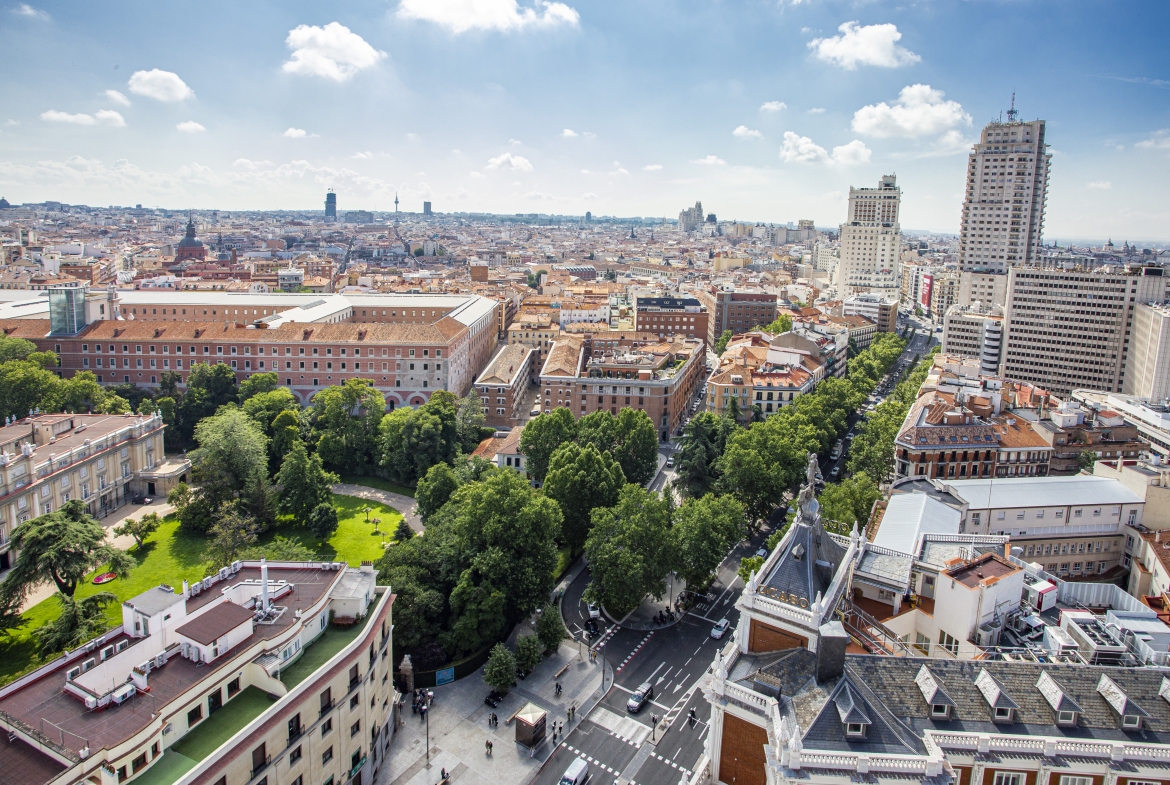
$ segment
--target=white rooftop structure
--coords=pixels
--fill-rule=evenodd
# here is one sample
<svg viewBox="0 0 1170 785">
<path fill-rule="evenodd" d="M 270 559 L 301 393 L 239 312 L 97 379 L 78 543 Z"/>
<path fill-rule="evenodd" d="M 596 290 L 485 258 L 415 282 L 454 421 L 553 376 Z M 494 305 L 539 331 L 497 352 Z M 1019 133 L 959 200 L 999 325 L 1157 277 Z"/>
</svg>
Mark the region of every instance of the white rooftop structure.
<svg viewBox="0 0 1170 785">
<path fill-rule="evenodd" d="M 873 541 L 873 545 L 906 554 L 916 554 L 923 534 L 959 534 L 961 518 L 959 511 L 923 493 L 895 494 L 890 500 L 882 517 L 881 524 Z"/>
<path fill-rule="evenodd" d="M 947 481 L 944 487 L 950 493 L 966 502 L 970 509 L 1012 509 L 1068 506 L 1142 504 L 1144 500 L 1120 482 L 1109 478 L 1078 475 L 1062 477 L 992 478 Z"/>
</svg>

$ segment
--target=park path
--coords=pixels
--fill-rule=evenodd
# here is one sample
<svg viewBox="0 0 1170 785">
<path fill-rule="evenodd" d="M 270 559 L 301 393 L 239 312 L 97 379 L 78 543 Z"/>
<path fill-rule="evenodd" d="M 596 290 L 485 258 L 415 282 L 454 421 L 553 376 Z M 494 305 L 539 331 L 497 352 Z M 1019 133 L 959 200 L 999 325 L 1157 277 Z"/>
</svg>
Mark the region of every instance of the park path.
<svg viewBox="0 0 1170 785">
<path fill-rule="evenodd" d="M 366 486 L 348 483 L 339 483 L 332 486 L 332 493 L 361 498 L 378 502 L 391 507 L 401 513 L 406 521 L 416 533 L 423 533 L 424 527 L 416 510 L 416 502 L 413 498 L 400 494 Z"/>
</svg>

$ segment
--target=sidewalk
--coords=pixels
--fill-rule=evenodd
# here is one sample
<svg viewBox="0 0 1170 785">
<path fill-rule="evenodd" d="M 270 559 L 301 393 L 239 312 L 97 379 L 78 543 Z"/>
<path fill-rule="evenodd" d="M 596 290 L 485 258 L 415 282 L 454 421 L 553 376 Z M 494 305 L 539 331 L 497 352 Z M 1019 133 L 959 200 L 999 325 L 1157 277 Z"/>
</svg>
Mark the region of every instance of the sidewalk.
<svg viewBox="0 0 1170 785">
<path fill-rule="evenodd" d="M 673 603 L 686 588 L 686 582 L 676 576 L 673 580 L 667 579 L 667 592 L 660 601 L 648 594 L 639 605 L 620 620 L 615 620 L 603 606 L 602 611 L 610 621 L 625 629 L 644 631 L 663 629 L 673 626 L 681 621 L 687 613 L 674 612 L 674 620 L 659 624 L 654 621 L 654 616 L 665 609 L 669 603 L 673 609 Z"/>
<path fill-rule="evenodd" d="M 591 664 L 587 657 L 579 660 L 578 647 L 566 640 L 554 655 L 547 658 L 524 680 L 520 680 L 495 710 L 482 702 L 489 691 L 482 678 L 483 669 L 454 683 L 433 688 L 435 699 L 430 711 L 430 767 L 426 759 L 427 723 L 409 710 L 409 699 L 385 761 L 375 780 L 375 785 L 434 785 L 439 782 L 440 768 L 452 775 L 450 782 L 476 783 L 489 782 L 501 785 L 521 785 L 533 778 L 552 751 L 551 737 L 553 721 L 569 726 L 567 711 L 571 704 L 578 706 L 573 726 L 583 719 L 612 684 L 612 671 L 602 657 Z M 548 735 L 534 756 L 515 742 L 515 725 L 506 721 L 530 700 L 547 711 Z M 500 724 L 489 728 L 487 719 L 494 710 Z M 493 756 L 486 756 L 485 741 L 493 741 Z M 554 696 L 555 681 L 562 682 L 562 696 Z"/>
<path fill-rule="evenodd" d="M 332 486 L 331 491 L 336 494 L 356 497 L 375 501 L 391 507 L 400 512 L 413 530 L 419 533 L 424 531 L 424 527 L 415 509 L 416 500 L 407 496 L 366 486 L 346 483 L 339 483 Z"/>
</svg>

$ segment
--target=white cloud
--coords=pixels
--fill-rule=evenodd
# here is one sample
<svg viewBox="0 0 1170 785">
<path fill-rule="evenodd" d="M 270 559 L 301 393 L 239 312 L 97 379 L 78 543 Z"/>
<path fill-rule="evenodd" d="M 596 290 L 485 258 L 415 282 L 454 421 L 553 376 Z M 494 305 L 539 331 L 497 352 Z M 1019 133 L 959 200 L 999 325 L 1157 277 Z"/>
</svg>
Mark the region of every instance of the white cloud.
<svg viewBox="0 0 1170 785">
<path fill-rule="evenodd" d="M 596 194 L 592 192 L 587 192 L 582 194 L 582 198 L 589 200 L 596 198 Z"/>
<path fill-rule="evenodd" d="M 476 178 L 483 178 L 486 176 L 481 173 L 477 171 L 472 171 L 469 173 L 471 177 Z"/>
<path fill-rule="evenodd" d="M 26 3 L 23 3 L 10 9 L 10 12 L 18 16 L 46 21 L 50 20 L 49 14 Z"/>
<path fill-rule="evenodd" d="M 815 107 L 808 110 L 807 111 L 808 114 L 817 115 L 826 113 L 826 109 L 822 107 Z"/>
<path fill-rule="evenodd" d="M 863 107 L 855 112 L 851 127 L 856 132 L 881 138 L 894 136 L 915 137 L 942 133 L 961 125 L 971 125 L 971 118 L 956 101 L 943 100 L 944 93 L 922 84 L 903 87 L 893 107 L 884 102 Z"/>
<path fill-rule="evenodd" d="M 1111 181 L 1093 181 L 1086 184 L 1087 189 L 1100 190 L 1112 190 L 1112 185 Z"/>
<path fill-rule="evenodd" d="M 397 14 L 402 18 L 433 22 L 457 34 L 476 29 L 508 31 L 534 27 L 578 26 L 580 17 L 576 10 L 561 2 L 549 2 L 545 0 L 534 0 L 533 7 L 520 7 L 516 0 L 401 0 Z"/>
<path fill-rule="evenodd" d="M 525 199 L 541 201 L 551 200 L 555 199 L 552 195 L 544 192 L 537 191 L 533 191 L 522 195 Z"/>
<path fill-rule="evenodd" d="M 386 57 L 386 53 L 375 49 L 359 35 L 337 22 L 332 22 L 322 27 L 302 24 L 290 31 L 286 39 L 286 45 L 292 50 L 292 57 L 281 66 L 285 73 L 317 76 L 340 82 L 346 81 L 362 70 L 372 67 L 380 60 Z"/>
<path fill-rule="evenodd" d="M 303 138 L 307 136 L 307 131 L 293 127 L 289 127 L 282 135 L 287 138 Z"/>
<path fill-rule="evenodd" d="M 129 106 L 130 102 L 128 98 L 118 90 L 110 89 L 105 91 L 105 96 L 110 100 L 122 106 Z"/>
<path fill-rule="evenodd" d="M 272 166 L 272 162 L 266 160 L 254 161 L 244 158 L 240 158 L 233 161 L 233 166 L 239 166 L 250 170 L 254 170 L 263 167 Z"/>
<path fill-rule="evenodd" d="M 741 138 L 762 138 L 763 134 L 759 130 L 750 129 L 744 125 L 740 125 L 733 130 L 732 135 Z"/>
<path fill-rule="evenodd" d="M 198 133 L 206 130 L 204 126 L 197 122 L 188 120 L 177 124 L 176 129 L 185 133 Z"/>
<path fill-rule="evenodd" d="M 571 129 L 565 128 L 562 132 L 561 136 L 567 138 L 574 138 L 579 136 L 579 134 Z"/>
<path fill-rule="evenodd" d="M 95 113 L 95 120 L 99 123 L 116 127 L 125 127 L 126 123 L 123 117 L 119 112 L 112 110 L 100 110 Z"/>
<path fill-rule="evenodd" d="M 513 138 L 509 140 L 509 144 L 514 145 L 521 145 L 522 143 L 521 141 Z"/>
<path fill-rule="evenodd" d="M 1161 129 L 1153 134 L 1150 138 L 1137 142 L 1135 146 L 1141 148 L 1163 150 L 1170 150 L 1170 129 Z"/>
<path fill-rule="evenodd" d="M 351 158 L 361 160 L 368 160 L 373 158 L 374 156 L 369 150 L 364 152 L 358 152 L 352 155 Z"/>
<path fill-rule="evenodd" d="M 854 140 L 844 145 L 834 147 L 831 154 L 825 149 L 808 138 L 789 131 L 784 133 L 784 142 L 779 155 L 782 161 L 789 163 L 832 163 L 842 165 L 851 165 L 870 162 L 871 152 L 861 140 Z"/>
<path fill-rule="evenodd" d="M 502 154 L 489 160 L 486 168 L 490 170 L 504 169 L 524 171 L 528 172 L 533 170 L 532 164 L 525 158 L 508 153 L 502 153 Z"/>
<path fill-rule="evenodd" d="M 776 112 L 782 111 L 787 108 L 787 104 L 781 101 L 769 101 L 762 104 L 759 111 Z"/>
<path fill-rule="evenodd" d="M 175 73 L 161 70 L 156 68 L 149 71 L 140 70 L 134 73 L 128 81 L 130 92 L 164 102 L 178 102 L 194 96 L 193 90 Z"/>
<path fill-rule="evenodd" d="M 596 133 L 585 131 L 587 132 L 583 132 L 583 136 L 588 139 L 592 139 L 596 138 L 597 134 Z"/>
<path fill-rule="evenodd" d="M 890 68 L 920 61 L 921 57 L 896 43 L 902 36 L 894 24 L 880 24 L 861 27 L 857 21 L 849 21 L 839 26 L 840 35 L 827 38 L 815 38 L 807 44 L 817 59 L 854 71 L 859 64 Z"/>
<path fill-rule="evenodd" d="M 78 114 L 71 114 L 55 110 L 47 110 L 40 115 L 41 119 L 48 122 L 68 123 L 82 125 L 93 125 L 97 122 L 92 115 L 80 113 Z"/>
<path fill-rule="evenodd" d="M 700 159 L 692 160 L 691 163 L 701 165 L 725 165 L 726 161 L 714 155 L 709 155 Z"/>
<path fill-rule="evenodd" d="M 642 167 L 643 171 L 659 171 L 663 169 L 663 166 L 660 164 L 649 164 Z"/>
</svg>

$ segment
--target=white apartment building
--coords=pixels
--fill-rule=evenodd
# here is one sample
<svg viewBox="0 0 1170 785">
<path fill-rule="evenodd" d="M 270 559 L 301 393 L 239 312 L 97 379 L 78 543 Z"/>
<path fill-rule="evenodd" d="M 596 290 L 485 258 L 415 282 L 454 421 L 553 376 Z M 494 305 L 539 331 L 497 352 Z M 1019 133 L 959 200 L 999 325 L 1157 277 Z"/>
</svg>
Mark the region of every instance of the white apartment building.
<svg viewBox="0 0 1170 785">
<path fill-rule="evenodd" d="M 1014 109 L 1008 112 L 1009 122 L 992 122 L 983 129 L 980 140 L 969 155 L 965 201 L 962 216 L 959 257 L 961 271 L 1004 274 L 1011 267 L 1035 262 L 1039 259 L 1051 155 L 1046 152 L 1045 121 L 1016 122 Z"/>
<path fill-rule="evenodd" d="M 837 268 L 838 296 L 845 297 L 859 293 L 876 293 L 896 300 L 900 293 L 900 264 L 899 257 L 901 238 L 899 219 L 901 191 L 896 184 L 896 175 L 884 175 L 877 188 L 850 188 L 849 204 L 847 221 L 840 226 L 840 261 Z"/>
<path fill-rule="evenodd" d="M 1006 305 L 1007 279 L 1005 275 L 993 273 L 980 273 L 968 271 L 961 271 L 959 278 L 959 290 L 957 303 L 961 305 L 970 305 L 976 302 L 994 304 L 1002 307 Z"/>
<path fill-rule="evenodd" d="M 1068 269 L 1019 267 L 1009 269 L 1003 357 L 999 375 L 1009 380 L 1030 382 L 1062 397 L 1080 388 L 1116 393 L 1126 388 L 1127 356 L 1134 345 L 1131 334 L 1136 304 L 1162 301 L 1166 294 L 1167 279 L 1161 267 L 1124 268 L 1103 266 L 1095 268 Z"/>
<path fill-rule="evenodd" d="M 1073 390 L 1072 398 L 1097 411 L 1106 410 L 1117 412 L 1125 419 L 1126 423 L 1135 426 L 1144 439 L 1150 442 L 1151 452 L 1160 456 L 1164 459 L 1170 458 L 1170 406 L 1164 401 L 1155 401 L 1117 393 L 1112 394 L 1094 390 Z"/>
<path fill-rule="evenodd" d="M 967 306 L 955 304 L 945 314 L 942 347 L 942 354 L 974 359 L 980 363 L 980 373 L 993 376 L 998 373 L 1001 356 L 1004 320 L 1002 307 L 992 305 L 987 307 L 978 302 L 973 305 Z"/>
<path fill-rule="evenodd" d="M 1170 398 L 1170 304 L 1161 303 L 1137 303 L 1133 313 L 1133 324 L 1122 392 L 1141 398 L 1160 401 Z"/>
</svg>

